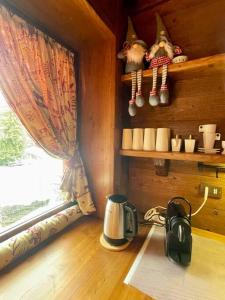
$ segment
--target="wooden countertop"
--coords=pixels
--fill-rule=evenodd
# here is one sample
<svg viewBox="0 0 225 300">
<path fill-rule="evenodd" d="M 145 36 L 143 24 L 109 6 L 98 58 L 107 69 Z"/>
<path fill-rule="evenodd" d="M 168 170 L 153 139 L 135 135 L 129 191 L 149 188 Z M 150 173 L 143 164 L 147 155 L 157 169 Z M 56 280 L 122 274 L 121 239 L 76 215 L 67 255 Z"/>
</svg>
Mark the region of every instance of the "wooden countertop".
<svg viewBox="0 0 225 300">
<path fill-rule="evenodd" d="M 127 249 L 121 252 L 112 252 L 105 249 L 99 244 L 99 239 L 103 226 L 102 221 L 92 217 L 83 217 L 52 241 L 46 243 L 39 251 L 35 251 L 25 259 L 1 273 L 0 280 L 0 300 L 50 300 L 55 299 L 70 300 L 85 300 L 130 299 L 140 300 L 151 299 L 148 297 L 131 287 L 124 284 L 123 281 L 127 274 L 138 252 L 142 245 L 149 230 L 149 227 L 140 227 L 139 234 Z"/>
<path fill-rule="evenodd" d="M 69 228 L 52 240 L 44 244 L 39 251 L 35 251 L 25 259 L 17 263 L 16 267 L 11 267 L 2 272 L 0 278 L 0 300 L 16 300 L 21 299 L 26 300 L 50 300 L 55 299 L 70 300 L 104 300 L 125 299 L 145 300 L 151 298 L 131 287 L 124 284 L 123 281 L 127 274 L 138 252 L 142 245 L 149 230 L 149 227 L 139 227 L 139 234 L 127 249 L 121 252 L 111 252 L 103 248 L 99 242 L 99 238 L 102 231 L 102 221 L 92 217 L 84 217 Z M 201 235 L 225 242 L 225 236 L 220 235 L 193 228 L 193 232 Z"/>
</svg>

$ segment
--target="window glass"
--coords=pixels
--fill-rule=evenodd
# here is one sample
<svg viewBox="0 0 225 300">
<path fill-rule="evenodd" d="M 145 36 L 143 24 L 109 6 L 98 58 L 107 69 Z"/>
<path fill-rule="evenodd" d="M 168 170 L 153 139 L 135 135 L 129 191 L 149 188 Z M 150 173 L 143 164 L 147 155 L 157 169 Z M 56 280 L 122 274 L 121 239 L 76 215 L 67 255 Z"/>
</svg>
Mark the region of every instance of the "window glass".
<svg viewBox="0 0 225 300">
<path fill-rule="evenodd" d="M 33 141 L 20 122 L 15 114 L 10 108 L 6 102 L 1 90 L 0 93 L 0 233 L 9 228 L 27 220 L 63 202 L 59 189 L 63 171 L 63 165 L 62 160 L 58 159 L 52 157 Z"/>
</svg>

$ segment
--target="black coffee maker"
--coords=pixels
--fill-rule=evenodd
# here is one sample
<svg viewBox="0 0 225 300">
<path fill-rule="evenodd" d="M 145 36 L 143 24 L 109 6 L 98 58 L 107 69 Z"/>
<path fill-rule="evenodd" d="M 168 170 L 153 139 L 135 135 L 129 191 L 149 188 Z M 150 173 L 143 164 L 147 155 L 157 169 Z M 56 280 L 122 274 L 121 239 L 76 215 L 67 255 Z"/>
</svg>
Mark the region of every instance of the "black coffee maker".
<svg viewBox="0 0 225 300">
<path fill-rule="evenodd" d="M 182 197 L 174 197 L 169 201 L 167 206 L 166 221 L 166 227 L 165 250 L 165 254 L 176 263 L 186 266 L 190 263 L 191 259 L 192 247 L 191 224 L 191 205 L 189 201 Z M 187 214 L 182 203 L 186 203 L 189 208 L 189 212 Z"/>
</svg>

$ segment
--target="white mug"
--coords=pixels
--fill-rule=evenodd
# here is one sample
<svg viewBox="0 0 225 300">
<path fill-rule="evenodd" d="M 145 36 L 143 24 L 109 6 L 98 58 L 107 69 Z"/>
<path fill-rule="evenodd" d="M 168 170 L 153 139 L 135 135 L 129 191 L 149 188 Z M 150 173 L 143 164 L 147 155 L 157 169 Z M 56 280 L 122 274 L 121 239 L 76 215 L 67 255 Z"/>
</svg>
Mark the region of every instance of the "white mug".
<svg viewBox="0 0 225 300">
<path fill-rule="evenodd" d="M 214 145 L 216 140 L 220 140 L 221 136 L 221 134 L 220 133 L 208 132 L 204 132 L 203 135 L 203 147 L 206 149 L 213 149 Z"/>
<path fill-rule="evenodd" d="M 168 128 L 157 128 L 156 139 L 156 151 L 169 151 L 170 143 L 170 129 Z"/>
<path fill-rule="evenodd" d="M 132 149 L 132 129 L 123 129 L 122 142 L 122 149 L 127 150 Z"/>
<path fill-rule="evenodd" d="M 207 124 L 203 125 L 199 125 L 199 132 L 204 132 L 202 133 L 206 132 L 210 132 L 215 133 L 216 131 L 216 124 Z"/>
<path fill-rule="evenodd" d="M 144 131 L 144 141 L 143 150 L 151 151 L 155 150 L 156 144 L 155 146 L 156 140 L 156 129 L 154 128 L 145 128 Z"/>
<path fill-rule="evenodd" d="M 132 149 L 135 150 L 143 150 L 143 128 L 134 128 L 133 131 L 133 138 Z"/>
</svg>

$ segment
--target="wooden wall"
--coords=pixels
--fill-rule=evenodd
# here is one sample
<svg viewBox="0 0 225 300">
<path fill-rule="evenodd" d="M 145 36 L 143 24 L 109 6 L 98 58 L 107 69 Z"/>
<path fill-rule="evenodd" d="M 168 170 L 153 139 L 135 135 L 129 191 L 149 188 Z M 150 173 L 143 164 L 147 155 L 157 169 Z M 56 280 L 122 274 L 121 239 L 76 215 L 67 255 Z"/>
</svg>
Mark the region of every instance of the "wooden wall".
<svg viewBox="0 0 225 300">
<path fill-rule="evenodd" d="M 126 89 L 123 88 L 123 85 L 120 81 L 120 77 L 123 70 L 123 66 L 120 61 L 121 60 L 116 59 L 116 54 L 121 48 L 123 43 L 126 36 L 127 24 L 127 11 L 124 5 L 123 1 L 117 0 L 112 1 L 98 0 L 87 0 L 92 6 L 98 14 L 111 30 L 114 34 L 116 38 L 116 51 L 115 55 L 116 79 L 116 91 L 115 114 L 115 120 L 116 118 L 115 126 L 114 147 L 115 145 L 114 184 L 114 193 L 127 193 L 127 176 L 123 173 L 126 173 L 126 164 L 119 154 L 120 145 L 121 131 L 125 123 L 129 124 L 128 123 L 128 119 L 125 113 L 126 109 L 127 109 L 124 101 L 119 101 L 122 99 L 126 99 Z M 104 208 L 105 208 L 104 204 L 99 206 L 101 211 L 100 216 L 104 218 Z M 107 82 L 107 73 L 104 78 Z M 106 62 L 106 64 L 110 64 L 110 62 Z M 99 122 L 103 122 L 100 119 Z"/>
<path fill-rule="evenodd" d="M 102 19 L 105 23 L 116 36 L 117 38 L 117 42 L 121 40 L 120 36 L 122 35 L 124 39 L 124 37 L 126 29 L 126 13 L 125 8 L 123 4 L 123 1 L 117 0 L 112 1 L 110 0 L 88 0 L 88 1 L 92 6 L 96 12 Z"/>
<path fill-rule="evenodd" d="M 223 16 L 225 9 L 225 1 L 217 1 L 203 0 L 198 1 L 190 0 L 180 0 L 158 1 L 149 6 L 150 1 L 136 1 L 134 6 L 129 8 L 139 37 L 145 40 L 151 45 L 155 38 L 155 22 L 154 15 L 156 11 L 160 13 L 173 41 L 184 49 L 184 53 L 191 59 L 225 52 L 225 20 Z M 205 206 L 199 214 L 193 218 L 193 225 L 198 227 L 225 234 L 225 175 L 221 173 L 217 179 L 214 172 L 208 170 L 200 171 L 194 162 L 171 161 L 170 170 L 168 177 L 160 177 L 155 175 L 152 159 L 129 158 L 129 200 L 135 204 L 141 212 L 157 205 L 165 205 L 171 197 L 179 195 L 186 197 L 191 201 L 194 211 L 199 207 L 203 200 L 198 191 L 199 184 L 203 182 L 222 187 L 224 192 L 221 200 L 215 200 L 210 198 Z M 221 75 L 210 77 L 201 77 L 201 72 L 197 78 L 175 81 L 171 81 L 171 106 L 152 108 L 147 102 L 143 108 L 138 109 L 137 115 L 130 119 L 130 127 L 156 127 L 171 127 L 173 135 L 180 134 L 183 138 L 192 133 L 201 146 L 203 137 L 198 133 L 198 124 L 218 123 L 218 130 L 222 135 L 222 139 L 225 140 L 225 77 Z M 147 101 L 151 86 L 151 81 L 144 88 L 144 94 Z"/>
<path fill-rule="evenodd" d="M 185 53 L 191 59 L 224 52 L 225 46 L 225 29 L 224 18 L 225 4 L 224 0 L 197 0 L 181 0 L 137 0 L 130 3 L 135 3 L 127 7 L 134 23 L 135 28 L 139 37 L 146 41 L 150 47 L 154 43 L 155 39 L 156 26 L 155 19 L 155 12 L 158 12 L 161 16 L 166 26 L 172 41 L 183 48 Z"/>
</svg>

